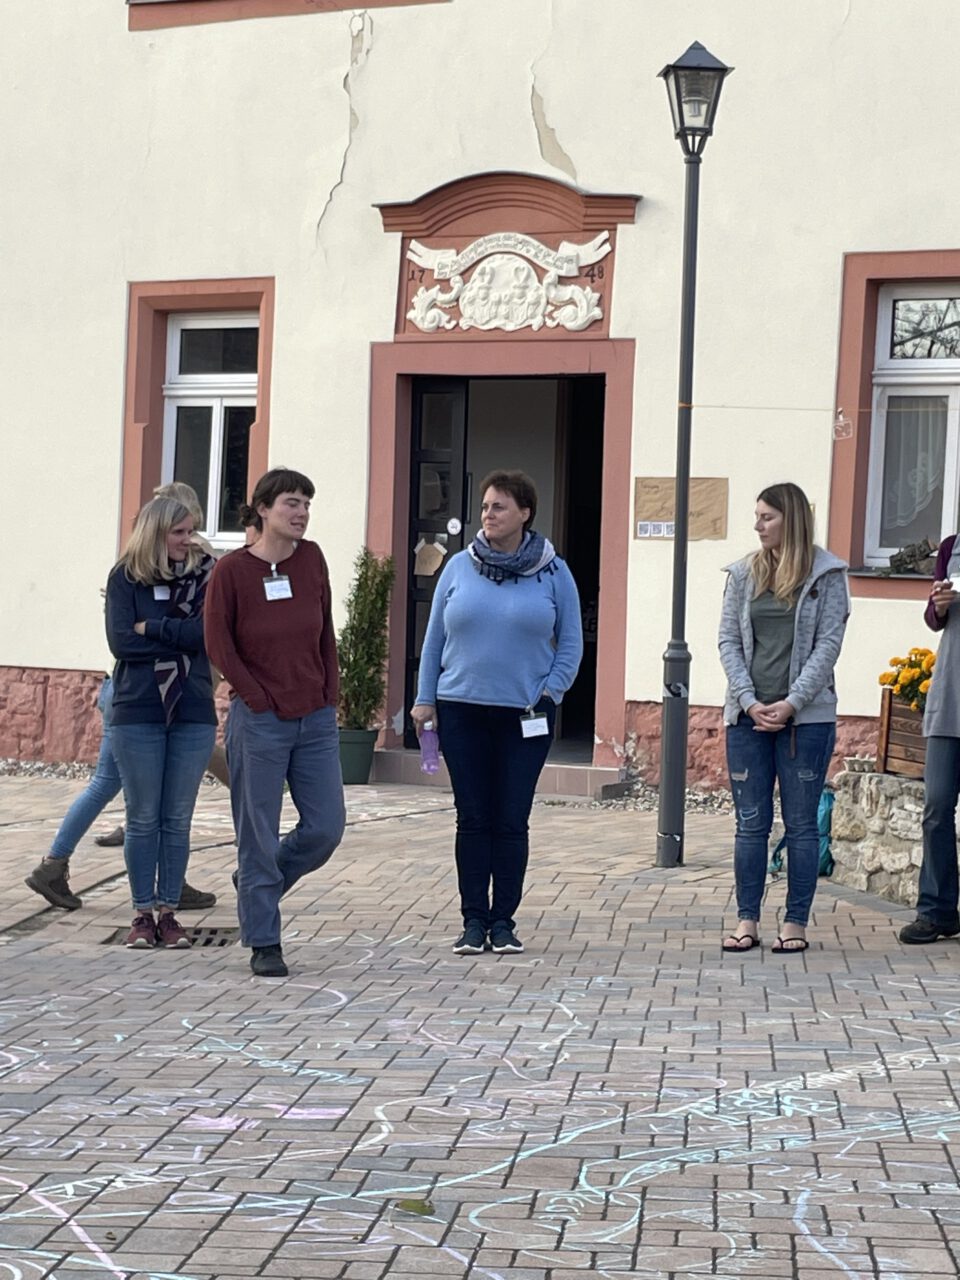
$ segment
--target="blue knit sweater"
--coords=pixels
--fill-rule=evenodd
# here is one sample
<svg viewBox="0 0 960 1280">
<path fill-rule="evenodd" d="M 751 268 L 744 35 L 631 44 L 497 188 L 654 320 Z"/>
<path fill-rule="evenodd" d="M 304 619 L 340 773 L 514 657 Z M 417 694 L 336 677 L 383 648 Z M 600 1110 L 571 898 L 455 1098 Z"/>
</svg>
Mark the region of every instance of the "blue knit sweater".
<svg viewBox="0 0 960 1280">
<path fill-rule="evenodd" d="M 580 605 L 577 589 L 567 564 L 558 557 L 541 574 L 497 583 L 480 574 L 466 551 L 453 555 L 438 579 L 421 655 L 417 703 L 435 704 L 437 699 L 522 708 L 535 705 L 546 692 L 558 704 L 576 676 L 583 650 Z"/>
</svg>

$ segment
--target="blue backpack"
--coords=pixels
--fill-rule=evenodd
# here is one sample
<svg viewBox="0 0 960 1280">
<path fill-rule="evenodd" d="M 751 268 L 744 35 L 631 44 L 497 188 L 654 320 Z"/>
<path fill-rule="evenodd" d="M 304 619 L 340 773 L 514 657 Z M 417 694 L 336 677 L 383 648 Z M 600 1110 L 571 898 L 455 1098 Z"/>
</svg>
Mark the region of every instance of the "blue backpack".
<svg viewBox="0 0 960 1280">
<path fill-rule="evenodd" d="M 819 854 L 818 875 L 829 877 L 832 873 L 834 866 L 831 850 L 832 811 L 834 803 L 834 793 L 832 788 L 825 787 L 821 794 L 818 805 L 817 822 L 819 837 Z M 782 874 L 784 866 L 784 857 L 788 850 L 785 834 L 774 849 L 768 869 L 771 876 L 777 878 Z"/>
</svg>

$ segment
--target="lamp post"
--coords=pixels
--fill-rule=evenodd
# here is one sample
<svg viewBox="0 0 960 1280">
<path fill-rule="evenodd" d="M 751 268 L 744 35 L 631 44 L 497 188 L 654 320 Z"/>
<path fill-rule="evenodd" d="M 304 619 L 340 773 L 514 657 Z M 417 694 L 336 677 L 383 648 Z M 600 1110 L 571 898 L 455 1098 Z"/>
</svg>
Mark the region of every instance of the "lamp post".
<svg viewBox="0 0 960 1280">
<path fill-rule="evenodd" d="M 690 461 L 700 155 L 712 132 L 723 80 L 734 69 L 726 66 L 695 41 L 679 59 L 659 72 L 666 84 L 676 138 L 681 142 L 686 168 L 676 473 L 675 480 L 674 538 L 671 636 L 664 657 L 660 777 L 656 863 L 658 867 L 671 868 L 683 865 L 690 657 L 685 637 Z"/>
</svg>

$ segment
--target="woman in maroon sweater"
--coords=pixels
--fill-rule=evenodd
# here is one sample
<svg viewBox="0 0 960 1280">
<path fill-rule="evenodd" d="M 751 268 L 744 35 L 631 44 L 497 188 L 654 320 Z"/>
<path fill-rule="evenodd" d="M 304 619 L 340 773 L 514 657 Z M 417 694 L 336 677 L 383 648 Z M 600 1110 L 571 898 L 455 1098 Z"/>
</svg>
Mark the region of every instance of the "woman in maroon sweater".
<svg viewBox="0 0 960 1280">
<path fill-rule="evenodd" d="M 953 585 L 960 575 L 960 546 L 956 533 L 941 541 L 934 570 L 934 579 L 925 611 L 925 622 L 932 631 L 943 632 L 924 715 L 923 730 L 926 740 L 924 773 L 923 856 L 919 877 L 916 919 L 902 928 L 898 938 L 907 944 L 924 944 L 960 934 L 960 875 L 958 869 L 956 811 L 960 788 L 960 685 L 957 675 L 960 665 L 960 632 L 958 594 Z"/>
<path fill-rule="evenodd" d="M 233 814 L 238 844 L 237 893 L 242 942 L 252 948 L 251 968 L 259 977 L 287 975 L 280 944 L 280 898 L 303 876 L 326 863 L 342 838 L 345 818 L 336 717 L 339 679 L 327 565 L 318 544 L 304 540 L 314 487 L 306 475 L 276 467 L 261 478 L 240 517 L 258 529 L 255 542 L 220 559 L 214 571 L 206 598 L 205 637 L 208 655 L 233 688 L 226 737 Z M 300 817 L 296 827 L 281 839 L 279 829 L 285 781 Z"/>
</svg>

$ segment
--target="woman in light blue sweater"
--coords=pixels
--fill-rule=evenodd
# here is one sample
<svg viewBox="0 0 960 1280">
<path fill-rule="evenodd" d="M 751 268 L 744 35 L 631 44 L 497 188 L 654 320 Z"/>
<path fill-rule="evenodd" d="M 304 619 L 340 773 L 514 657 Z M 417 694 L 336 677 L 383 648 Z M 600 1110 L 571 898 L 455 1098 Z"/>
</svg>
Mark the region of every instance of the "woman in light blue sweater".
<svg viewBox="0 0 960 1280">
<path fill-rule="evenodd" d="M 528 821 L 536 785 L 552 741 L 556 709 L 575 678 L 582 655 L 580 597 L 569 569 L 548 540 L 531 529 L 538 505 L 535 485 L 520 471 L 494 471 L 482 481 L 481 531 L 467 550 L 451 557 L 437 584 L 421 656 L 417 702 L 411 712 L 418 734 L 429 721 L 435 724 L 452 783 L 457 813 L 456 860 L 464 928 L 453 949 L 457 954 L 480 954 L 489 943 L 495 952 L 521 952 L 524 947 L 514 932 L 528 858 Z"/>
</svg>

